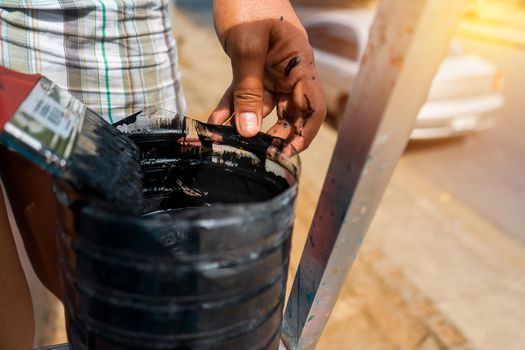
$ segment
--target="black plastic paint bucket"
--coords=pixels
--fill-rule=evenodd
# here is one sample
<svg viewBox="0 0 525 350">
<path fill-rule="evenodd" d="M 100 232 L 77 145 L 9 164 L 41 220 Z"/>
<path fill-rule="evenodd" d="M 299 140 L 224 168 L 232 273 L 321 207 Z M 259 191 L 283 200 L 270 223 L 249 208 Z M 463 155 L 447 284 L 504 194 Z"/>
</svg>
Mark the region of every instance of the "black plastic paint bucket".
<svg viewBox="0 0 525 350">
<path fill-rule="evenodd" d="M 68 339 L 75 350 L 216 349 L 278 349 L 299 167 L 298 156 L 284 156 L 283 142 L 264 135 L 248 140 L 240 139 L 231 128 L 206 125 L 150 107 L 141 114 L 118 124 L 120 129 L 129 133 L 142 151 L 146 203 L 143 217 L 127 217 L 112 211 L 106 205 L 80 195 L 65 183 L 55 183 L 62 273 L 65 287 L 65 304 Z"/>
</svg>

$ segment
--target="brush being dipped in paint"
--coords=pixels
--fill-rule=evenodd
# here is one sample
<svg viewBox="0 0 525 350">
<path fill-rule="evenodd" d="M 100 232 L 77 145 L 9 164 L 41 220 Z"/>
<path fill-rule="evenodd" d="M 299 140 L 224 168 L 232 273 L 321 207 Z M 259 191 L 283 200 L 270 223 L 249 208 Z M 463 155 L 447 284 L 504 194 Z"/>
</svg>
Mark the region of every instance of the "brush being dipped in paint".
<svg viewBox="0 0 525 350">
<path fill-rule="evenodd" d="M 143 200 L 141 175 L 138 149 L 132 141 L 89 109 L 80 101 L 43 76 L 18 73 L 0 66 L 0 143 L 23 156 L 49 172 L 73 184 L 79 191 L 96 196 L 108 203 L 116 210 L 136 214 L 140 212 Z"/>
</svg>

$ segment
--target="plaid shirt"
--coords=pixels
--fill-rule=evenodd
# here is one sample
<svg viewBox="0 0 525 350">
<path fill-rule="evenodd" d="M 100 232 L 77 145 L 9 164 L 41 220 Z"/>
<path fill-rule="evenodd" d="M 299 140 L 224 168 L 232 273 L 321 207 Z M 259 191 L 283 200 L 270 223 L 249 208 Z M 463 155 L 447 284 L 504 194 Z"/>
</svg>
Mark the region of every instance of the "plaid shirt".
<svg viewBox="0 0 525 350">
<path fill-rule="evenodd" d="M 180 79 L 175 41 L 172 33 L 167 0 L 0 0 L 0 65 L 22 72 L 42 74 L 66 88 L 74 95 L 110 122 L 115 122 L 150 104 L 184 114 L 185 104 Z"/>
</svg>

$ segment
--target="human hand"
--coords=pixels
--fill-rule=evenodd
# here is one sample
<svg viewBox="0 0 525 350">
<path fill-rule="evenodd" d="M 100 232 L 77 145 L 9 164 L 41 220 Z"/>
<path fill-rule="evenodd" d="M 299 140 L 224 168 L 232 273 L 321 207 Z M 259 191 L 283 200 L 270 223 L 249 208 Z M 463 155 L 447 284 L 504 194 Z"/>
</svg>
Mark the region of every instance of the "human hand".
<svg viewBox="0 0 525 350">
<path fill-rule="evenodd" d="M 307 148 L 317 133 L 326 115 L 326 107 L 322 86 L 315 68 L 313 52 L 309 44 L 307 35 L 288 0 L 267 0 L 263 1 L 243 0 L 214 0 L 214 12 L 216 32 L 226 54 L 230 57 L 233 71 L 233 81 L 209 119 L 210 124 L 231 124 L 230 115 L 235 114 L 235 124 L 239 134 L 245 137 L 252 137 L 260 131 L 263 118 L 267 116 L 277 107 L 278 121 L 267 131 L 270 135 L 289 140 L 296 150 L 300 152 Z"/>
</svg>

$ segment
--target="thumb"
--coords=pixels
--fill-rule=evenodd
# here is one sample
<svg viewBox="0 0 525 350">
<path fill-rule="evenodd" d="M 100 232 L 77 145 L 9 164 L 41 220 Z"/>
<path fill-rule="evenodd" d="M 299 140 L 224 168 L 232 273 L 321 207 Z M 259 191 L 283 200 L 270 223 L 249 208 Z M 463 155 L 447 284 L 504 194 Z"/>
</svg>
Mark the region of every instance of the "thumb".
<svg viewBox="0 0 525 350">
<path fill-rule="evenodd" d="M 264 90 L 263 80 L 265 65 L 264 55 L 257 51 L 257 54 L 240 55 L 236 57 L 232 57 L 233 77 L 234 103 L 236 127 L 240 135 L 244 137 L 251 137 L 256 135 L 260 130 L 262 122 Z"/>
</svg>

